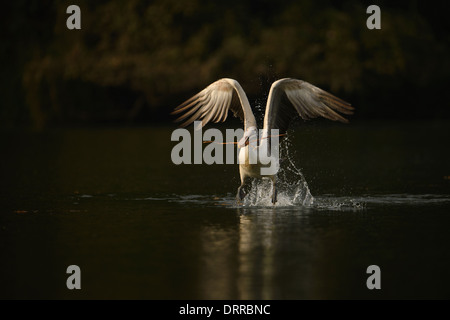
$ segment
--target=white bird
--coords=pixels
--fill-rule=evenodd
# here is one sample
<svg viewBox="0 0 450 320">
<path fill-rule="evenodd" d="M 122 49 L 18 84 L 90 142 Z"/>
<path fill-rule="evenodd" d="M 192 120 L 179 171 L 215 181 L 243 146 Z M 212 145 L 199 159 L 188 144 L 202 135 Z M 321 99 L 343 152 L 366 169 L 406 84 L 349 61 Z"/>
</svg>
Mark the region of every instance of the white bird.
<svg viewBox="0 0 450 320">
<path fill-rule="evenodd" d="M 198 120 L 202 120 L 202 126 L 211 121 L 216 122 L 224 122 L 227 118 L 229 109 L 233 112 L 235 117 L 239 117 L 244 123 L 244 135 L 238 144 L 240 148 L 239 157 L 239 164 L 241 184 L 238 189 L 236 197 L 239 203 L 245 196 L 244 187 L 250 178 L 270 178 L 273 184 L 272 195 L 272 203 L 275 204 L 277 200 L 276 181 L 276 174 L 262 175 L 261 168 L 267 166 L 260 162 L 260 158 L 254 165 L 249 159 L 249 155 L 253 152 L 257 152 L 259 148 L 268 148 L 270 143 L 268 137 L 272 129 L 278 129 L 280 135 L 284 135 L 292 121 L 300 116 L 304 120 L 319 117 L 323 117 L 334 121 L 349 122 L 339 112 L 346 114 L 352 114 L 354 108 L 348 103 L 325 91 L 305 81 L 290 78 L 286 78 L 275 81 L 271 86 L 266 106 L 262 138 L 256 148 L 251 148 L 251 141 L 258 141 L 257 123 L 245 92 L 235 79 L 223 78 L 213 83 L 177 107 L 171 114 L 184 113 L 174 121 L 179 122 L 185 120 L 180 126 L 184 127 Z"/>
</svg>

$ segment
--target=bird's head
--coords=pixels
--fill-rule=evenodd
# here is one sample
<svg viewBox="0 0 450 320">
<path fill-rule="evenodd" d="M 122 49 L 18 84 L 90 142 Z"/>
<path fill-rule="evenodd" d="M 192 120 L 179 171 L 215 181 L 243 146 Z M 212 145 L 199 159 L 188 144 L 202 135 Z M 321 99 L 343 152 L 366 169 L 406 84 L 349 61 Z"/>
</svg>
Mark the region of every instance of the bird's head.
<svg viewBox="0 0 450 320">
<path fill-rule="evenodd" d="M 250 142 L 255 143 L 257 142 L 258 135 L 257 132 L 257 128 L 252 126 L 253 127 L 250 127 L 245 131 L 243 136 L 238 143 L 238 147 L 241 148 L 246 146 L 250 144 Z"/>
</svg>

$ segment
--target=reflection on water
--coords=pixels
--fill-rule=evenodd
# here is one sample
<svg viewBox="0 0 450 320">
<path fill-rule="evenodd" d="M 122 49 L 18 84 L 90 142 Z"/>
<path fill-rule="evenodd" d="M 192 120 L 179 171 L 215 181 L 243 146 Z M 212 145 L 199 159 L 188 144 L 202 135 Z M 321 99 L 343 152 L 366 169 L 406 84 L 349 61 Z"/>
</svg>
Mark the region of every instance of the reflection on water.
<svg viewBox="0 0 450 320">
<path fill-rule="evenodd" d="M 401 231 L 407 239 L 409 234 L 424 234 L 435 231 L 427 229 L 429 222 L 424 225 L 422 230 L 411 230 L 409 226 L 414 226 L 417 218 L 413 212 L 431 205 L 439 212 L 442 207 L 450 204 L 450 195 L 420 195 L 394 194 L 352 198 L 327 196 L 315 198 L 315 204 L 310 206 L 287 206 L 283 207 L 271 206 L 249 207 L 236 205 L 232 197 L 220 199 L 215 196 L 209 198 L 197 196 L 199 202 L 195 202 L 195 196 L 181 196 L 172 200 L 181 204 L 188 200 L 189 205 L 210 206 L 226 203 L 226 207 L 231 211 L 235 210 L 239 220 L 234 230 L 225 230 L 217 226 L 203 226 L 202 231 L 202 252 L 203 262 L 201 270 L 202 298 L 223 299 L 231 297 L 241 299 L 286 299 L 305 298 L 370 297 L 363 285 L 365 277 L 365 267 L 377 261 L 370 260 L 365 251 L 372 241 L 379 241 L 377 250 L 385 250 L 390 259 L 381 257 L 381 262 L 386 259 L 385 263 L 399 273 L 397 281 L 401 283 L 406 280 L 400 271 L 408 265 L 397 262 L 389 246 L 396 243 L 378 237 L 384 231 L 380 229 L 379 217 L 372 216 L 371 212 L 378 212 L 380 208 L 407 204 L 411 209 L 411 221 L 404 221 L 404 231 L 395 216 L 388 219 L 394 224 L 383 228 Z M 350 216 L 329 216 L 328 211 L 341 212 Z M 413 252 L 419 248 L 413 241 L 409 250 Z M 366 263 L 359 262 L 359 269 L 351 265 L 360 259 Z M 367 221 L 359 214 L 370 215 Z M 345 234 L 354 228 L 350 236 Z M 413 284 L 404 284 L 406 289 Z M 393 291 L 391 297 L 398 297 Z M 391 234 L 394 238 L 399 235 Z"/>
<path fill-rule="evenodd" d="M 0 298 L 89 298 L 217 299 L 404 298 L 450 298 L 450 282 L 443 276 L 450 268 L 449 240 L 450 208 L 449 151 L 440 144 L 450 138 L 447 125 L 421 124 L 416 126 L 411 124 L 314 127 L 300 128 L 289 141 L 289 159 L 280 175 L 280 195 L 276 206 L 270 203 L 270 184 L 255 184 L 242 206 L 234 201 L 239 179 L 237 166 L 175 166 L 170 161 L 170 128 L 135 129 L 71 130 L 41 134 L 25 133 L 6 133 L 0 138 L 5 157 L 0 164 L 1 209 L 0 216 Z M 82 272 L 82 291 L 74 292 L 65 289 L 66 269 L 69 264 L 78 264 Z M 366 288 L 366 268 L 373 264 L 379 265 L 382 273 L 382 291 L 371 291 Z"/>
</svg>

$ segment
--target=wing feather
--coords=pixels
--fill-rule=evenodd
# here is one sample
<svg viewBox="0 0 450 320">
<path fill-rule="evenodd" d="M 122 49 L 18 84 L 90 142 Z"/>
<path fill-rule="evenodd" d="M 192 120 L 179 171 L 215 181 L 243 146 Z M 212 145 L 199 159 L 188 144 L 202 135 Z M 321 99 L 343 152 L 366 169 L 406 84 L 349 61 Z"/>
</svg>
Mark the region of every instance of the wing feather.
<svg viewBox="0 0 450 320">
<path fill-rule="evenodd" d="M 279 129 L 281 135 L 286 132 L 291 122 L 296 118 L 300 117 L 305 120 L 322 117 L 335 121 L 348 122 L 339 112 L 347 115 L 352 115 L 354 109 L 350 104 L 339 98 L 305 81 L 289 78 L 285 78 L 277 81 L 272 84 L 269 94 L 264 121 L 264 129 Z"/>
<path fill-rule="evenodd" d="M 179 122 L 184 121 L 180 126 L 184 127 L 196 121 L 202 121 L 202 127 L 211 121 L 216 122 L 222 122 L 226 120 L 228 115 L 228 111 L 232 111 L 235 117 L 239 117 L 244 122 L 246 127 L 251 125 L 256 127 L 256 122 L 245 93 L 239 83 L 234 79 L 223 78 L 213 83 L 175 108 L 171 115 L 181 114 L 174 122 Z"/>
</svg>

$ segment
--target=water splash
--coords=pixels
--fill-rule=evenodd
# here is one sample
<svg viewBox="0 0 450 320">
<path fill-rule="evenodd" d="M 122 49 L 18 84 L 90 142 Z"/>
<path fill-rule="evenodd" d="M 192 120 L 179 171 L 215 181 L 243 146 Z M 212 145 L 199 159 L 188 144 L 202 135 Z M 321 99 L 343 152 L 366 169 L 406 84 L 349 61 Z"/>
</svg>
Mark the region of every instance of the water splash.
<svg viewBox="0 0 450 320">
<path fill-rule="evenodd" d="M 280 169 L 277 176 L 277 191 L 278 193 L 276 206 L 304 206 L 309 207 L 314 205 L 314 198 L 311 193 L 306 180 L 300 169 L 295 164 L 293 160 L 293 156 L 290 152 L 291 144 L 288 136 L 283 142 L 282 148 L 280 148 Z M 262 179 L 264 180 L 254 180 L 249 191 L 242 204 L 244 206 L 273 206 L 271 199 L 273 187 L 270 180 Z"/>
<path fill-rule="evenodd" d="M 424 206 L 429 207 L 435 205 L 446 205 L 450 203 L 450 195 L 428 194 L 389 194 L 346 196 L 339 196 L 332 194 L 326 194 L 313 197 L 305 181 L 301 179 L 295 183 L 286 181 L 280 186 L 285 188 L 279 192 L 277 204 L 273 205 L 271 201 L 272 188 L 270 180 L 255 181 L 251 187 L 251 191 L 244 200 L 243 204 L 237 204 L 234 193 L 214 195 L 188 194 L 155 194 L 151 196 L 140 194 L 98 194 L 83 196 L 69 196 L 68 199 L 78 206 L 89 202 L 132 201 L 177 203 L 184 206 L 197 207 L 223 207 L 233 209 L 241 208 L 255 210 L 274 208 L 304 211 L 305 209 L 309 212 L 314 211 L 364 211 L 382 207 L 407 206 Z M 21 207 L 15 209 L 13 213 L 35 213 L 39 211 Z"/>
<path fill-rule="evenodd" d="M 367 203 L 363 197 L 359 199 L 346 197 L 336 197 L 331 195 L 327 196 L 316 197 L 313 207 L 317 210 L 321 210 L 344 211 L 356 211 L 363 210 L 367 209 Z"/>
</svg>

